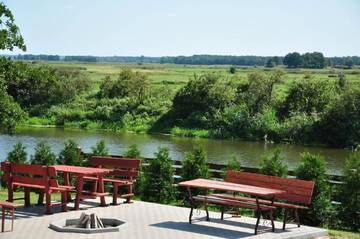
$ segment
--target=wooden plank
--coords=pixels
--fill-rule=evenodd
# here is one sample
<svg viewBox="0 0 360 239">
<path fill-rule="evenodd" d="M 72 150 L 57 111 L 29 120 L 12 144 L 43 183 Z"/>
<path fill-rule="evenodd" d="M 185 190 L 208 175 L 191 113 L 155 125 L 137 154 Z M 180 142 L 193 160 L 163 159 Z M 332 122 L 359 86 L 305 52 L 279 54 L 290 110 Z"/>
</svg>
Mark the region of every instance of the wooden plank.
<svg viewBox="0 0 360 239">
<path fill-rule="evenodd" d="M 114 157 L 96 156 L 92 156 L 90 160 L 90 164 L 94 166 L 98 166 L 114 168 L 124 168 L 139 169 L 141 161 L 138 159 L 124 158 Z"/>
<path fill-rule="evenodd" d="M 25 186 L 30 187 L 32 185 L 36 186 L 36 185 L 44 187 L 46 186 L 46 181 L 42 178 L 35 178 L 23 176 L 13 175 L 12 178 L 12 183 L 14 183 L 20 186 L 23 185 L 27 185 Z"/>
<path fill-rule="evenodd" d="M 31 165 L 25 164 L 11 163 L 11 167 L 10 165 L 11 171 L 13 173 L 29 174 L 36 175 L 47 175 L 47 168 L 41 165 Z"/>
</svg>

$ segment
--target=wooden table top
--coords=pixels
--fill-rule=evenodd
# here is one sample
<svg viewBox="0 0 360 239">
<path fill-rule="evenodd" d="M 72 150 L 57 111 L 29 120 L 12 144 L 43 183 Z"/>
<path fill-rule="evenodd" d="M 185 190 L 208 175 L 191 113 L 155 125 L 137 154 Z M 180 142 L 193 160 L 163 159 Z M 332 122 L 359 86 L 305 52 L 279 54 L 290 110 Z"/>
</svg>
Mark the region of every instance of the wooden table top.
<svg viewBox="0 0 360 239">
<path fill-rule="evenodd" d="M 88 175 L 97 174 L 104 174 L 108 173 L 112 171 L 111 169 L 100 168 L 86 167 L 79 166 L 63 165 L 54 165 L 53 167 L 58 171 L 66 172 L 71 173 Z"/>
<path fill-rule="evenodd" d="M 272 196 L 280 194 L 285 193 L 285 191 L 267 188 L 253 186 L 249 185 L 233 183 L 214 180 L 204 179 L 199 178 L 201 179 L 196 179 L 179 183 L 179 186 L 190 187 L 199 188 L 210 189 L 226 191 L 242 193 L 255 196 Z"/>
</svg>

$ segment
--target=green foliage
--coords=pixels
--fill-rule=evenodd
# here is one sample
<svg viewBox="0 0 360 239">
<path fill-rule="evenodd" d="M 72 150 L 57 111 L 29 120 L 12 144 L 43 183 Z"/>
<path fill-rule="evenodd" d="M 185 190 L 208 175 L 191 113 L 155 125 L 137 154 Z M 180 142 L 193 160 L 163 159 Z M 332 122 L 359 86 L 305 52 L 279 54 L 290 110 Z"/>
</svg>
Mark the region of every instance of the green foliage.
<svg viewBox="0 0 360 239">
<path fill-rule="evenodd" d="M 233 86 L 233 82 L 225 79 L 221 79 L 220 75 L 212 74 L 205 75 L 201 75 L 200 77 L 194 76 L 194 78 L 189 80 L 188 83 L 177 92 L 173 100 L 173 107 L 172 111 L 176 118 L 181 119 L 185 119 L 196 112 L 200 112 L 204 113 L 209 112 L 213 112 L 217 110 L 221 110 L 230 104 L 235 100 L 235 90 Z"/>
<path fill-rule="evenodd" d="M 0 37 L 0 49 L 3 50 L 10 50 L 12 51 L 14 47 L 18 47 L 20 49 L 26 52 L 26 48 L 23 37 L 21 36 L 19 28 L 18 28 L 14 22 L 14 17 L 10 10 L 9 10 L 3 2 L 1 2 L 0 5 L 0 16 L 1 20 Z"/>
<path fill-rule="evenodd" d="M 26 117 L 26 113 L 22 110 L 18 103 L 14 101 L 13 97 L 9 96 L 2 88 L 1 83 L 0 81 L 0 132 L 10 133 L 13 132 L 17 124 L 22 122 L 25 118 Z"/>
<path fill-rule="evenodd" d="M 259 166 L 259 170 L 262 174 L 275 176 L 282 177 L 287 177 L 287 166 L 285 163 L 285 158 L 280 148 L 276 148 L 271 154 L 264 156 Z"/>
<path fill-rule="evenodd" d="M 301 56 L 302 63 L 302 67 L 306 68 L 319 69 L 323 68 L 326 66 L 326 62 L 324 57 L 322 53 L 318 52 L 314 52 L 312 53 L 306 53 Z"/>
<path fill-rule="evenodd" d="M 123 156 L 129 158 L 140 159 L 141 157 L 141 153 L 136 144 L 134 144 L 129 146 L 127 151 L 125 152 Z"/>
<path fill-rule="evenodd" d="M 222 175 L 224 179 L 226 176 L 227 171 L 232 170 L 237 171 L 241 171 L 241 162 L 235 155 L 231 155 L 228 161 L 227 160 L 227 164 L 226 166 L 223 170 Z"/>
<path fill-rule="evenodd" d="M 173 178 L 174 174 L 173 163 L 169 155 L 169 150 L 166 148 L 159 148 L 155 155 L 154 159 L 150 160 L 149 165 L 145 168 L 143 186 L 143 190 L 142 199 L 148 201 L 160 203 L 167 203 L 174 199 L 175 192 L 173 184 L 174 182 Z"/>
<path fill-rule="evenodd" d="M 324 142 L 330 145 L 339 147 L 344 146 L 350 146 L 357 145 L 360 141 L 360 137 L 358 133 L 360 130 L 360 125 L 354 122 L 359 122 L 360 118 L 360 110 L 357 108 L 360 104 L 360 89 L 356 88 L 354 89 L 348 89 L 343 92 L 339 98 L 334 101 L 324 115 L 321 121 L 319 126 L 320 136 Z"/>
<path fill-rule="evenodd" d="M 344 179 L 343 181 L 344 183 L 341 188 L 340 197 L 341 195 L 341 207 L 340 216 L 342 223 L 345 227 L 350 229 L 354 231 L 359 231 L 360 229 L 360 182 L 360 153 L 356 152 L 351 154 L 347 160 L 343 171 Z"/>
<path fill-rule="evenodd" d="M 181 176 L 183 181 L 199 178 L 208 178 L 209 176 L 209 172 L 207 162 L 207 155 L 203 147 L 198 145 L 195 145 L 191 152 L 186 152 L 186 154 L 185 158 L 182 163 L 182 169 Z"/>
<path fill-rule="evenodd" d="M 83 163 L 84 159 L 82 155 L 81 155 L 79 151 L 79 147 L 77 143 L 76 142 L 72 140 L 68 140 L 64 145 L 64 149 L 60 152 L 58 159 L 58 163 L 61 164 L 70 165 L 81 166 Z"/>
<path fill-rule="evenodd" d="M 330 189 L 329 185 L 327 181 L 326 169 L 326 165 L 324 157 L 308 153 L 304 153 L 301 155 L 301 159 L 300 163 L 295 170 L 295 174 L 298 179 L 315 181 L 315 186 L 313 194 L 313 200 L 309 210 L 304 210 L 300 211 L 301 216 L 302 220 L 306 224 L 315 226 L 328 224 L 331 220 L 334 215 L 330 197 Z"/>
<path fill-rule="evenodd" d="M 13 150 L 8 153 L 7 157 L 7 161 L 11 162 L 20 163 L 26 163 L 27 161 L 27 154 L 25 150 L 25 147 L 20 141 L 13 146 Z"/>
<path fill-rule="evenodd" d="M 298 82 L 290 86 L 289 92 L 283 104 L 282 114 L 286 116 L 298 112 L 305 113 L 309 115 L 313 113 L 322 113 L 331 102 L 335 94 L 334 87 L 328 84 L 327 82 L 318 80 L 308 80 L 304 81 Z"/>
<path fill-rule="evenodd" d="M 235 74 L 236 70 L 237 69 L 233 66 L 232 65 L 229 69 L 229 73 L 231 74 Z"/>
<path fill-rule="evenodd" d="M 96 145 L 91 148 L 92 150 L 91 154 L 97 156 L 105 156 L 109 155 L 108 148 L 107 149 L 106 144 L 104 140 L 101 140 L 97 142 Z"/>
<path fill-rule="evenodd" d="M 129 69 L 123 69 L 119 75 L 118 79 L 114 81 L 110 77 L 106 77 L 101 84 L 99 94 L 101 97 L 114 98 L 118 97 L 119 98 L 130 97 L 135 98 L 137 102 L 141 103 L 144 101 L 147 94 L 150 82 L 149 81 L 147 75 L 139 72 L 134 72 Z"/>
<path fill-rule="evenodd" d="M 299 53 L 295 52 L 291 53 L 289 53 L 284 57 L 283 61 L 284 65 L 285 65 L 290 68 L 296 68 L 300 66 L 301 66 L 302 62 L 301 55 Z"/>
<path fill-rule="evenodd" d="M 56 162 L 56 157 L 54 153 L 52 153 L 50 145 L 48 144 L 44 141 L 39 141 L 41 142 L 38 142 L 35 148 L 35 154 L 30 157 L 31 164 L 46 165 L 54 165 Z"/>
</svg>

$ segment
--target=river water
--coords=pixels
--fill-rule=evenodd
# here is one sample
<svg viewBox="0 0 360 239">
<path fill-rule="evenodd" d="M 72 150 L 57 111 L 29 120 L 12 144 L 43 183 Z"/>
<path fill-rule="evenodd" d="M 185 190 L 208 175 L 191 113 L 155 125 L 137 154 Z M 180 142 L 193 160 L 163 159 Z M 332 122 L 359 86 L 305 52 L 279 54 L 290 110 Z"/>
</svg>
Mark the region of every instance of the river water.
<svg viewBox="0 0 360 239">
<path fill-rule="evenodd" d="M 137 144 L 143 157 L 152 157 L 160 146 L 168 147 L 171 155 L 172 159 L 182 160 L 185 156 L 185 152 L 191 150 L 194 144 L 199 143 L 205 147 L 210 162 L 225 163 L 229 158 L 233 154 L 240 158 L 244 166 L 257 166 L 262 157 L 277 147 L 281 147 L 287 160 L 288 168 L 293 169 L 296 165 L 302 152 L 318 153 L 323 155 L 326 159 L 329 172 L 340 175 L 344 162 L 350 151 L 345 149 L 339 149 L 315 147 L 310 147 L 286 144 L 276 144 L 260 142 L 254 142 L 235 140 L 226 140 L 200 139 L 177 137 L 162 135 L 144 135 L 124 133 L 117 133 L 105 131 L 92 131 L 72 129 L 52 128 L 39 128 L 31 127 L 19 129 L 15 135 L 0 135 L 0 161 L 5 160 L 8 153 L 16 142 L 21 141 L 25 146 L 29 157 L 34 153 L 34 148 L 37 142 L 41 140 L 47 141 L 51 146 L 54 153 L 58 154 L 63 147 L 65 141 L 69 139 L 73 139 L 80 145 L 84 152 L 90 152 L 92 147 L 101 139 L 104 139 L 109 149 L 110 154 L 119 155 L 126 151 L 127 147 L 132 144 Z"/>
</svg>

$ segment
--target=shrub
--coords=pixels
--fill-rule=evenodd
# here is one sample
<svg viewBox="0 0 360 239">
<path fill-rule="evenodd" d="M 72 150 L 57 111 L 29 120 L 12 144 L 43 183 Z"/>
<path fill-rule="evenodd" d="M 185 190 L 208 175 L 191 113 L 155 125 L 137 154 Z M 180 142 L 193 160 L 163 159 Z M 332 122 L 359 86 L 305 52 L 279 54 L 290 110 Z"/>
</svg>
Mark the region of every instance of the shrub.
<svg viewBox="0 0 360 239">
<path fill-rule="evenodd" d="M 35 153 L 32 157 L 31 155 L 31 164 L 48 165 L 54 165 L 56 162 L 56 158 L 55 154 L 51 152 L 51 147 L 45 141 L 41 141 L 39 142 L 38 142 L 35 148 Z"/>
<path fill-rule="evenodd" d="M 139 159 L 141 158 L 140 154 L 140 150 L 139 150 L 137 145 L 135 144 L 129 146 L 127 151 L 124 153 L 124 157 Z"/>
<path fill-rule="evenodd" d="M 341 189 L 341 211 L 340 213 L 342 222 L 344 226 L 354 231 L 360 231 L 360 219 L 359 221 L 360 215 L 360 153 L 357 152 L 350 155 L 346 161 L 343 173 L 344 177 L 344 183 Z"/>
<path fill-rule="evenodd" d="M 92 153 L 91 153 L 92 155 L 101 156 L 107 156 L 109 154 L 108 149 L 106 146 L 106 144 L 104 140 L 101 140 L 97 142 L 96 145 L 91 148 L 92 149 Z"/>
<path fill-rule="evenodd" d="M 287 166 L 285 163 L 285 158 L 281 149 L 280 148 L 276 148 L 273 152 L 263 157 L 262 161 L 260 162 L 259 169 L 262 174 L 275 176 L 282 177 L 286 177 L 287 175 Z"/>
<path fill-rule="evenodd" d="M 174 188 L 173 184 L 174 182 L 173 178 L 174 174 L 173 163 L 169 155 L 169 150 L 166 148 L 159 148 L 155 155 L 154 159 L 150 160 L 149 165 L 145 169 L 144 173 L 143 190 L 142 199 L 144 200 L 161 203 L 167 203 L 174 199 Z"/>
<path fill-rule="evenodd" d="M 18 142 L 13 146 L 13 150 L 9 152 L 7 157 L 7 161 L 11 162 L 20 163 L 26 163 L 27 159 L 27 154 L 25 150 L 25 148 L 21 142 Z"/>
<path fill-rule="evenodd" d="M 191 152 L 187 152 L 184 160 L 182 163 L 182 170 L 181 177 L 182 175 L 182 180 L 189 180 L 199 178 L 208 178 L 209 176 L 209 172 L 207 162 L 207 155 L 203 147 L 201 146 L 195 146 Z"/>
<path fill-rule="evenodd" d="M 227 171 L 231 170 L 240 171 L 241 169 L 241 163 L 239 159 L 234 155 L 231 155 L 227 163 L 227 164 L 223 170 L 222 175 L 225 179 Z"/>
<path fill-rule="evenodd" d="M 59 156 L 58 161 L 60 164 L 70 165 L 74 165 L 79 166 L 77 165 L 82 165 L 84 160 L 83 156 L 79 153 L 79 148 L 78 144 L 74 141 L 72 140 L 68 140 L 64 145 L 64 149 L 60 152 Z"/>
<path fill-rule="evenodd" d="M 295 174 L 298 179 L 315 181 L 315 186 L 313 194 L 313 200 L 309 210 L 300 210 L 299 214 L 306 225 L 307 224 L 317 226 L 326 224 L 330 222 L 333 214 L 333 209 L 331 204 L 330 195 L 330 188 L 327 180 L 325 159 L 322 156 L 308 153 L 301 154 L 301 159 L 300 163 L 295 170 Z"/>
<path fill-rule="evenodd" d="M 8 95 L 2 87 L 1 82 L 0 83 L 0 131 L 6 132 L 6 133 L 10 132 L 10 133 L 14 131 L 16 125 L 20 122 L 24 120 L 26 116 L 25 112 L 21 109 L 20 105 L 9 95 Z"/>
</svg>

